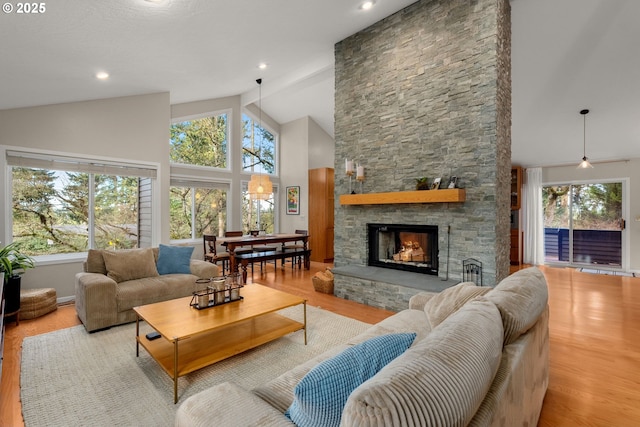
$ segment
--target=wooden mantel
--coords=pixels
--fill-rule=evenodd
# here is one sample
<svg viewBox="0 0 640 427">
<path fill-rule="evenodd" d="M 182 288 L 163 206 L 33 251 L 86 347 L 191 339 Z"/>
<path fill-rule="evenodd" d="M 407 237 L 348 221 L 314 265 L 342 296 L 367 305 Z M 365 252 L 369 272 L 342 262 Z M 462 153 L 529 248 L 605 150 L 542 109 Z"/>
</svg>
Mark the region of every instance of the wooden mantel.
<svg viewBox="0 0 640 427">
<path fill-rule="evenodd" d="M 439 190 L 409 191 L 376 193 L 358 194 L 350 194 L 340 195 L 339 199 L 341 205 L 361 205 L 384 204 L 428 203 L 449 203 L 464 202 L 466 197 L 465 189 L 441 189 Z"/>
</svg>

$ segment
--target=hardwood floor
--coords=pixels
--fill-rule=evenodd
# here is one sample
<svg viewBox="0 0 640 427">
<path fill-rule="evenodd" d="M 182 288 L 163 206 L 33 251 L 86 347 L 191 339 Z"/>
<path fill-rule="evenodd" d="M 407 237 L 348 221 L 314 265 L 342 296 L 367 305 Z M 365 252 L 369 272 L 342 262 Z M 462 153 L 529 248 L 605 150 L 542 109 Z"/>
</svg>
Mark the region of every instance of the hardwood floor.
<svg viewBox="0 0 640 427">
<path fill-rule="evenodd" d="M 549 283 L 550 327 L 550 381 L 539 423 L 539 427 L 576 426 L 629 426 L 640 425 L 640 334 L 638 327 L 640 323 L 640 278 L 633 278 L 582 273 L 569 269 L 541 267 Z M 19 396 L 20 349 L 23 338 L 79 324 L 73 304 L 62 306 L 56 311 L 38 319 L 20 321 L 19 327 L 12 323 L 6 329 L 2 382 L 0 389 L 0 426 L 23 426 Z M 307 298 L 309 304 L 369 323 L 376 323 L 394 313 L 315 292 L 310 279 L 316 271 L 323 270 L 327 264 L 313 263 L 310 271 L 293 270 L 288 266 L 274 274 L 272 264 L 267 267 L 267 273 L 261 275 L 256 268 L 255 281 Z"/>
</svg>

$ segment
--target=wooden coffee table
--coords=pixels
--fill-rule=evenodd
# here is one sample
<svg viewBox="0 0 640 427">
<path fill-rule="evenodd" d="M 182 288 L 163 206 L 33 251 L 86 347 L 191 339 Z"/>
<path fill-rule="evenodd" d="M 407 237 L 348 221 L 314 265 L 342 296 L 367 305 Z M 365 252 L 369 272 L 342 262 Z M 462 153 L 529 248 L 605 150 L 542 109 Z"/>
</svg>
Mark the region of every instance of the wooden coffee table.
<svg viewBox="0 0 640 427">
<path fill-rule="evenodd" d="M 243 299 L 200 310 L 190 306 L 191 296 L 133 308 L 137 315 L 136 326 L 136 356 L 139 356 L 139 345 L 143 346 L 174 381 L 174 403 L 178 402 L 177 383 L 179 377 L 276 339 L 295 331 L 304 330 L 304 343 L 307 344 L 306 321 L 306 299 L 264 286 L 256 284 L 249 284 L 240 289 Z M 295 305 L 303 305 L 303 324 L 274 312 Z M 163 337 L 153 340 L 139 335 L 140 320 L 144 320 Z"/>
</svg>

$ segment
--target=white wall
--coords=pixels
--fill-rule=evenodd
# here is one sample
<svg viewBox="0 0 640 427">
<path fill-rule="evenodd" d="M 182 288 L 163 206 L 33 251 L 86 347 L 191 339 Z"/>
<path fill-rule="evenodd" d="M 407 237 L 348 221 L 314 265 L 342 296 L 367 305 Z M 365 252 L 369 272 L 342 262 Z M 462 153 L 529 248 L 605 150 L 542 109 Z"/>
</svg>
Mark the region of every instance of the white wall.
<svg viewBox="0 0 640 427">
<path fill-rule="evenodd" d="M 335 146 L 335 140 L 328 134 L 314 121 L 310 118 L 309 123 L 309 165 L 308 169 L 327 168 L 334 168 Z"/>
<path fill-rule="evenodd" d="M 628 211 L 623 213 L 626 221 L 628 232 L 628 241 L 622 243 L 627 245 L 628 264 L 627 266 L 630 271 L 640 272 L 640 159 L 634 159 L 627 161 L 600 163 L 594 164 L 594 169 L 577 169 L 574 165 L 558 167 L 543 168 L 543 175 L 542 179 L 544 184 L 565 183 L 578 183 L 595 180 L 629 179 L 629 184 L 626 195 L 628 202 Z"/>
<path fill-rule="evenodd" d="M 280 218 L 280 231 L 292 233 L 297 229 L 308 229 L 308 191 L 309 147 L 309 117 L 305 117 L 281 125 L 281 144 L 280 157 L 282 164 L 287 166 L 281 169 L 281 183 L 282 189 L 279 200 L 282 214 Z M 300 186 L 300 215 L 286 215 L 286 186 Z"/>
<path fill-rule="evenodd" d="M 169 93 L 153 94 L 7 110 L 0 110 L 0 145 L 2 152 L 0 163 L 5 171 L 4 148 L 9 147 L 26 147 L 34 150 L 51 151 L 117 160 L 133 160 L 159 164 L 156 207 L 160 210 L 155 214 L 154 235 L 162 242 L 169 242 L 169 191 L 161 191 L 169 186 L 169 144 L 170 102 Z M 70 262 L 46 265 L 39 263 L 36 268 L 25 273 L 22 282 L 23 288 L 55 287 L 59 299 L 70 299 L 75 295 L 74 275 L 82 269 L 83 257 Z M 10 206 L 11 196 L 5 174 L 0 174 L 0 198 L 5 206 Z M 0 241 L 7 242 L 11 232 L 7 227 L 6 209 L 0 209 L 0 219 L 3 226 L 0 232 Z"/>
</svg>

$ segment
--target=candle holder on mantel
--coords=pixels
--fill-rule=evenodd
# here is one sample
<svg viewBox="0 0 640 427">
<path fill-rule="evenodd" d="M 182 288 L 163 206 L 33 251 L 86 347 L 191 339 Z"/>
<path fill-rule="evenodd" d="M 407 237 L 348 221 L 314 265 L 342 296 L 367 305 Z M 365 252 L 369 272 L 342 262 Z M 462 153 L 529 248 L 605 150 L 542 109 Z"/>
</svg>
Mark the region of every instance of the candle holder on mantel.
<svg viewBox="0 0 640 427">
<path fill-rule="evenodd" d="M 354 174 L 354 166 L 353 161 L 346 159 L 345 162 L 346 175 L 349 177 L 349 194 L 355 194 L 355 191 L 352 191 L 352 178 Z"/>
<path fill-rule="evenodd" d="M 356 167 L 358 168 L 357 169 L 356 179 L 360 184 L 360 193 L 363 194 L 363 181 L 365 180 L 364 167 L 360 165 Z"/>
</svg>

